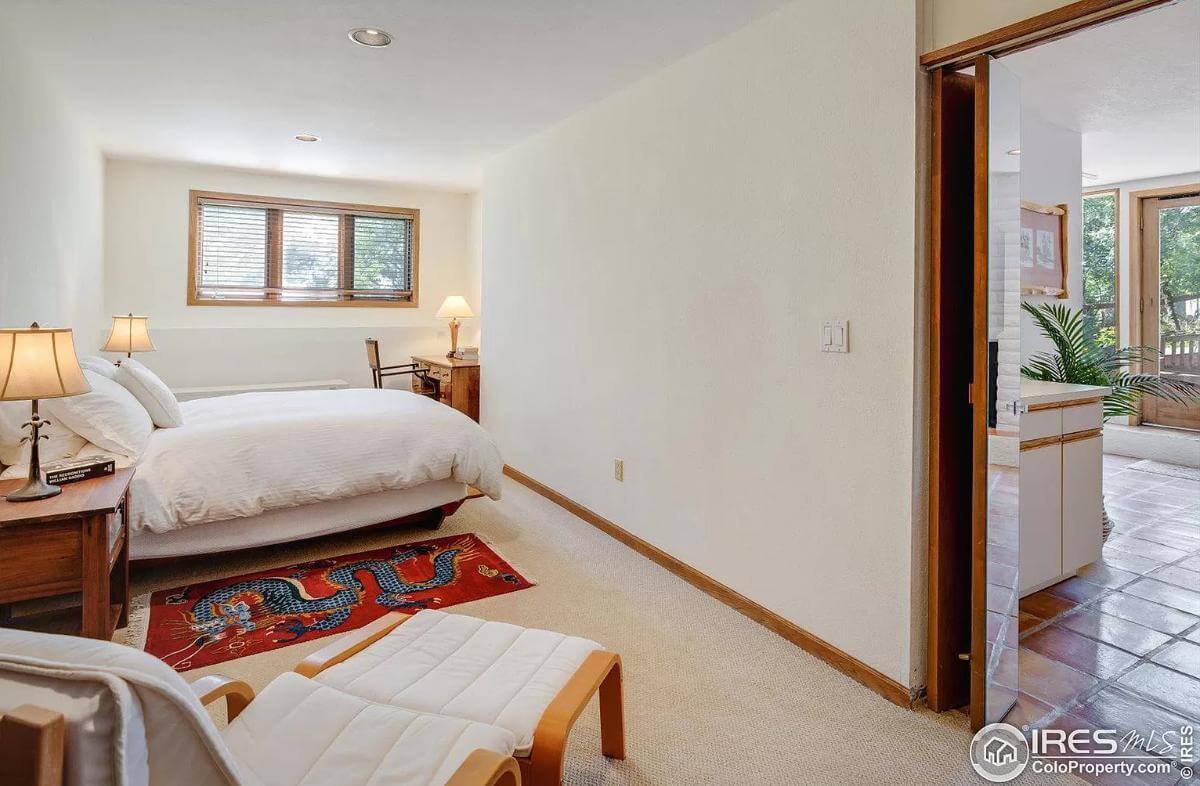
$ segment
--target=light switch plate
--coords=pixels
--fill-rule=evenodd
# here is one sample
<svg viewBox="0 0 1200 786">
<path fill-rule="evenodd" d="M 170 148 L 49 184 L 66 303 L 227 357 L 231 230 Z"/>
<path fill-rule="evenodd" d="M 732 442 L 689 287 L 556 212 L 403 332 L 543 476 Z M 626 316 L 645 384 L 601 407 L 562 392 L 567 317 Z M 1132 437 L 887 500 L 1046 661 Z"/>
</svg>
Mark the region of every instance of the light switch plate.
<svg viewBox="0 0 1200 786">
<path fill-rule="evenodd" d="M 821 325 L 820 343 L 822 352 L 833 353 L 849 353 L 848 320 L 824 320 Z"/>
</svg>

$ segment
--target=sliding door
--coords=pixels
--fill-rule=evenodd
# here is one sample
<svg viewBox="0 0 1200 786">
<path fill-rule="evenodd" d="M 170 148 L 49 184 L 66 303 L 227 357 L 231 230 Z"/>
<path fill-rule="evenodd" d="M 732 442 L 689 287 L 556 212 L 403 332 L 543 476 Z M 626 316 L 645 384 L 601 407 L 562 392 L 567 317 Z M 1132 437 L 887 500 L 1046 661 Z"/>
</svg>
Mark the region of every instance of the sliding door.
<svg viewBox="0 0 1200 786">
<path fill-rule="evenodd" d="M 931 379 L 930 444 L 929 626 L 927 696 L 930 707 L 940 713 L 965 706 L 970 702 L 971 596 L 972 525 L 972 405 L 970 399 L 973 364 L 972 336 L 974 307 L 974 250 L 975 82 L 973 75 L 945 68 L 934 71 L 932 87 L 930 318 Z"/>
<path fill-rule="evenodd" d="M 1013 74 L 987 57 L 962 70 L 942 69 L 934 73 L 931 165 L 931 306 L 930 559 L 929 706 L 938 712 L 968 705 L 975 729 L 1004 718 L 1017 698 L 1019 512 L 1020 281 L 1020 84 Z"/>
</svg>

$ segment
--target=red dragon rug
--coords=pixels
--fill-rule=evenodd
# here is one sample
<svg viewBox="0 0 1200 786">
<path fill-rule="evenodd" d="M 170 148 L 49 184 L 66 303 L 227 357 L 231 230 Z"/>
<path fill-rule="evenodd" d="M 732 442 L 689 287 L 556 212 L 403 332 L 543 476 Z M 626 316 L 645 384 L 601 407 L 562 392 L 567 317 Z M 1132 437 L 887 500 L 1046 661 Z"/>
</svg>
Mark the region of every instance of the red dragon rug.
<svg viewBox="0 0 1200 786">
<path fill-rule="evenodd" d="M 467 533 L 294 565 L 156 592 L 151 595 L 144 649 L 180 672 L 356 629 L 394 610 L 413 612 L 428 608 L 441 608 L 534 586 L 477 536 Z"/>
</svg>

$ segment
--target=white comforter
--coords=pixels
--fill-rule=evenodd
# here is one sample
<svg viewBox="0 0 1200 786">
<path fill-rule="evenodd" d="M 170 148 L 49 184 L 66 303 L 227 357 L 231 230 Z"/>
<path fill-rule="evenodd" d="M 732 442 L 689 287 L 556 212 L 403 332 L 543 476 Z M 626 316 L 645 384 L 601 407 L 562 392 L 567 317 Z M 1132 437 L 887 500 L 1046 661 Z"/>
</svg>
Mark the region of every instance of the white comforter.
<svg viewBox="0 0 1200 786">
<path fill-rule="evenodd" d="M 496 445 L 482 428 L 458 411 L 423 396 L 400 390 L 351 389 L 290 392 L 252 393 L 182 402 L 184 426 L 154 431 L 131 484 L 130 529 L 163 532 L 199 524 L 258 515 L 266 511 L 415 486 L 447 478 L 474 486 L 495 499 L 500 496 L 502 464 Z"/>
</svg>

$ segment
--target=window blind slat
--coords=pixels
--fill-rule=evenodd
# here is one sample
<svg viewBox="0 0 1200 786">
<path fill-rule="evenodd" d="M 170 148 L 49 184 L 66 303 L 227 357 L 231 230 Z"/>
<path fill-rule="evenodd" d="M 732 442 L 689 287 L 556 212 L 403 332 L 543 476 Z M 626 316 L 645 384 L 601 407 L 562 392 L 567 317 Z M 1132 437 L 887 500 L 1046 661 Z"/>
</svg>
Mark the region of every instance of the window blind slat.
<svg viewBox="0 0 1200 786">
<path fill-rule="evenodd" d="M 411 289 L 411 222 L 406 220 L 359 216 L 355 216 L 353 240 L 354 274 L 352 286 L 357 289 L 383 289 L 390 288 L 405 290 Z"/>
<path fill-rule="evenodd" d="M 409 216 L 342 210 L 326 207 L 307 209 L 282 203 L 258 206 L 245 200 L 201 198 L 196 201 L 197 229 L 194 292 L 199 299 L 277 302 L 366 301 L 394 302 L 415 300 L 413 266 L 414 220 Z"/>
<path fill-rule="evenodd" d="M 338 262 L 339 220 L 337 215 L 311 213 L 283 212 L 282 284 L 284 289 L 338 289 Z"/>
<path fill-rule="evenodd" d="M 266 210 L 216 204 L 201 204 L 199 217 L 200 235 L 199 249 L 200 261 L 198 273 L 200 287 L 245 286 L 266 286 L 267 221 Z"/>
</svg>

